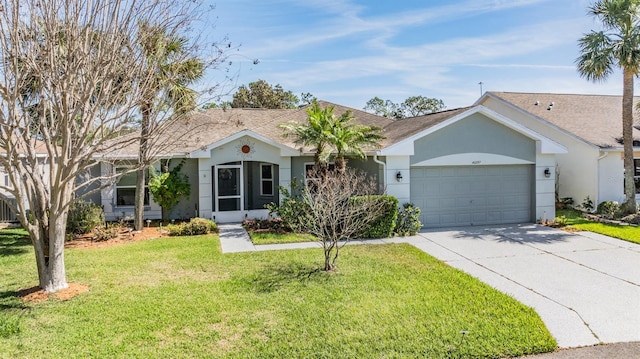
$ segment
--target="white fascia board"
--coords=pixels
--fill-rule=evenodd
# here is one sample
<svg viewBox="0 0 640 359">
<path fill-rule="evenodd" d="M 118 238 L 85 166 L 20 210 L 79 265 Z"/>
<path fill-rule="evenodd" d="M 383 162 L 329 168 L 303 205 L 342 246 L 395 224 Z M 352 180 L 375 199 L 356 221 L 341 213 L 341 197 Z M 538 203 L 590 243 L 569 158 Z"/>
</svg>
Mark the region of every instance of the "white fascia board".
<svg viewBox="0 0 640 359">
<path fill-rule="evenodd" d="M 411 165 L 411 167 L 438 166 L 474 166 L 497 165 L 508 165 L 531 164 L 535 164 L 532 162 L 507 156 L 485 153 L 464 153 L 460 154 L 448 155 L 427 160 Z"/>
<path fill-rule="evenodd" d="M 250 130 L 243 130 L 221 140 L 213 143 L 199 150 L 197 150 L 187 154 L 187 158 L 210 158 L 211 150 L 217 147 L 222 146 L 245 136 L 252 138 L 280 149 L 281 156 L 291 157 L 300 155 L 300 151 L 281 144 L 254 132 Z"/>
</svg>

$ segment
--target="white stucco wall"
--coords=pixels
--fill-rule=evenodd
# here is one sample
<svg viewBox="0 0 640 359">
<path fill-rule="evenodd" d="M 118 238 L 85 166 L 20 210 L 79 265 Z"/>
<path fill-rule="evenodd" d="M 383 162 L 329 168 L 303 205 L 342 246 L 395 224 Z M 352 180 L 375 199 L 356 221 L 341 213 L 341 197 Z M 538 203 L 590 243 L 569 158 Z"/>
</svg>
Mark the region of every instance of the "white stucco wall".
<svg viewBox="0 0 640 359">
<path fill-rule="evenodd" d="M 598 184 L 599 182 L 598 190 L 599 194 L 598 197 L 599 201 L 593 203 L 596 205 L 603 201 L 616 201 L 623 204 L 625 198 L 624 191 L 624 171 L 619 170 L 624 168 L 623 151 L 612 151 L 610 152 L 602 152 L 599 160 L 598 161 Z M 640 157 L 640 153 L 635 153 L 635 158 Z"/>
<path fill-rule="evenodd" d="M 556 176 L 555 161 L 555 155 L 547 155 L 539 154 L 536 156 L 535 175 L 535 215 L 536 220 L 541 221 L 553 220 L 555 217 L 555 180 Z M 545 176 L 545 171 L 548 167 L 550 174 L 549 178 Z"/>
<path fill-rule="evenodd" d="M 386 167 L 385 176 L 386 190 L 387 194 L 394 196 L 398 199 L 400 206 L 404 203 L 410 202 L 410 156 L 386 156 Z M 402 175 L 402 181 L 398 181 L 396 177 L 399 171 Z"/>
</svg>

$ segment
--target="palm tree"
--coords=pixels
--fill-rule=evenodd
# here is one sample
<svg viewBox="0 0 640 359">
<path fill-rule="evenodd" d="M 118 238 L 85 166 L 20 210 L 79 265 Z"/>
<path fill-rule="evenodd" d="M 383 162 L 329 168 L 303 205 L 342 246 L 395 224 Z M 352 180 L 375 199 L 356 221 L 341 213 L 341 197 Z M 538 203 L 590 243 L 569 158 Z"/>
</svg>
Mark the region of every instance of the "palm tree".
<svg viewBox="0 0 640 359">
<path fill-rule="evenodd" d="M 141 123 L 141 134 L 136 187 L 134 226 L 136 230 L 142 230 L 143 223 L 145 175 L 151 160 L 149 144 L 149 138 L 152 134 L 154 125 L 152 120 L 158 112 L 170 109 L 176 115 L 184 115 L 196 107 L 197 92 L 187 87 L 203 77 L 205 65 L 202 60 L 195 56 L 191 56 L 186 38 L 170 34 L 163 27 L 146 24 L 142 24 L 138 43 L 144 53 L 147 71 L 146 76 L 141 81 L 151 85 L 140 101 Z"/>
<path fill-rule="evenodd" d="M 383 130 L 379 127 L 373 126 L 356 125 L 351 122 L 354 118 L 352 112 L 348 111 L 335 120 L 329 138 L 329 142 L 335 150 L 335 162 L 336 170 L 340 173 L 345 173 L 346 169 L 346 161 L 345 156 L 349 156 L 359 158 L 366 158 L 366 155 L 362 148 L 366 146 L 379 146 L 381 140 L 386 138 L 379 133 Z"/>
<path fill-rule="evenodd" d="M 304 124 L 293 122 L 279 125 L 285 131 L 283 137 L 293 136 L 295 144 L 306 146 L 311 146 L 315 148 L 314 159 L 314 165 L 319 172 L 326 167 L 331 155 L 329 138 L 335 121 L 334 108 L 330 107 L 321 108 L 317 101 L 313 101 L 310 107 L 306 109 L 308 123 Z"/>
<path fill-rule="evenodd" d="M 581 76 L 591 81 L 604 81 L 617 67 L 623 69 L 623 84 L 622 117 L 625 178 L 625 194 L 626 200 L 623 206 L 626 212 L 635 213 L 637 209 L 635 197 L 636 192 L 634 178 L 633 143 L 633 95 L 634 77 L 640 73 L 640 0 L 599 0 L 589 9 L 589 13 L 598 19 L 603 25 L 604 31 L 594 31 L 583 36 L 579 41 L 581 54 L 576 61 L 578 70 Z"/>
</svg>

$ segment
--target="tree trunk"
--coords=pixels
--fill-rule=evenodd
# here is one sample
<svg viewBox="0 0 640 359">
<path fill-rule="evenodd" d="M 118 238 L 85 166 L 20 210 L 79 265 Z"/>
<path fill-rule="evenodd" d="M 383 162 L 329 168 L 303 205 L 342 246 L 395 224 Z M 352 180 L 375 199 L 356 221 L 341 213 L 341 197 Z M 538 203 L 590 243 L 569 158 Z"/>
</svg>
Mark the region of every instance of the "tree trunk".
<svg viewBox="0 0 640 359">
<path fill-rule="evenodd" d="M 146 165 L 147 160 L 149 127 L 151 108 L 152 105 L 148 104 L 141 105 L 141 116 L 142 114 L 141 128 L 140 147 L 138 157 L 138 166 L 136 184 L 135 200 L 134 219 L 134 229 L 137 231 L 141 231 L 144 226 L 144 204 Z"/>
<path fill-rule="evenodd" d="M 66 223 L 67 213 L 53 213 L 56 211 L 51 211 L 51 215 L 48 217 L 49 223 L 45 224 L 41 222 L 30 227 L 31 235 L 34 245 L 40 287 L 47 293 L 52 293 L 68 287 L 66 279 L 66 274 L 64 258 L 64 248 L 66 229 Z"/>
<path fill-rule="evenodd" d="M 346 171 L 346 166 L 347 162 L 344 156 L 341 155 L 337 155 L 335 159 L 335 166 L 337 173 L 342 174 L 344 174 Z"/>
<path fill-rule="evenodd" d="M 624 81 L 622 107 L 622 130 L 624 151 L 625 187 L 625 201 L 623 208 L 626 213 L 634 213 L 637 211 L 636 200 L 636 194 L 634 177 L 635 167 L 634 169 L 633 142 L 633 99 L 634 73 L 628 69 L 624 68 Z"/>
</svg>

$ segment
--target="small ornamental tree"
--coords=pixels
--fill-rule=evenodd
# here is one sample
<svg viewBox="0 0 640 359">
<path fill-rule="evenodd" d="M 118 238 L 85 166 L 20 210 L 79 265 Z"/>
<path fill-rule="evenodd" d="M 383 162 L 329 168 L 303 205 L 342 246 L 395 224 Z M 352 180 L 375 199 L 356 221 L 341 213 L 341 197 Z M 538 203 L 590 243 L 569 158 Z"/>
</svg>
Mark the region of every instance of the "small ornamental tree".
<svg viewBox="0 0 640 359">
<path fill-rule="evenodd" d="M 324 252 L 324 270 L 328 271 L 334 269 L 341 247 L 345 245 L 349 239 L 354 239 L 376 220 L 380 217 L 385 208 L 379 204 L 377 193 L 377 183 L 352 169 L 348 169 L 344 172 L 324 172 L 316 174 L 310 173 L 310 178 L 316 178 L 301 189 L 300 195 L 295 197 L 305 211 L 298 211 L 298 216 L 290 219 L 289 225 L 297 232 L 303 232 L 315 235 L 322 244 Z"/>
<path fill-rule="evenodd" d="M 180 162 L 177 166 L 169 170 L 170 159 L 166 163 L 159 174 L 152 165 L 150 169 L 149 189 L 154 201 L 162 207 L 162 220 L 167 222 L 170 210 L 184 197 L 189 198 L 190 194 L 190 184 L 186 175 L 180 172 L 185 161 Z"/>
</svg>

